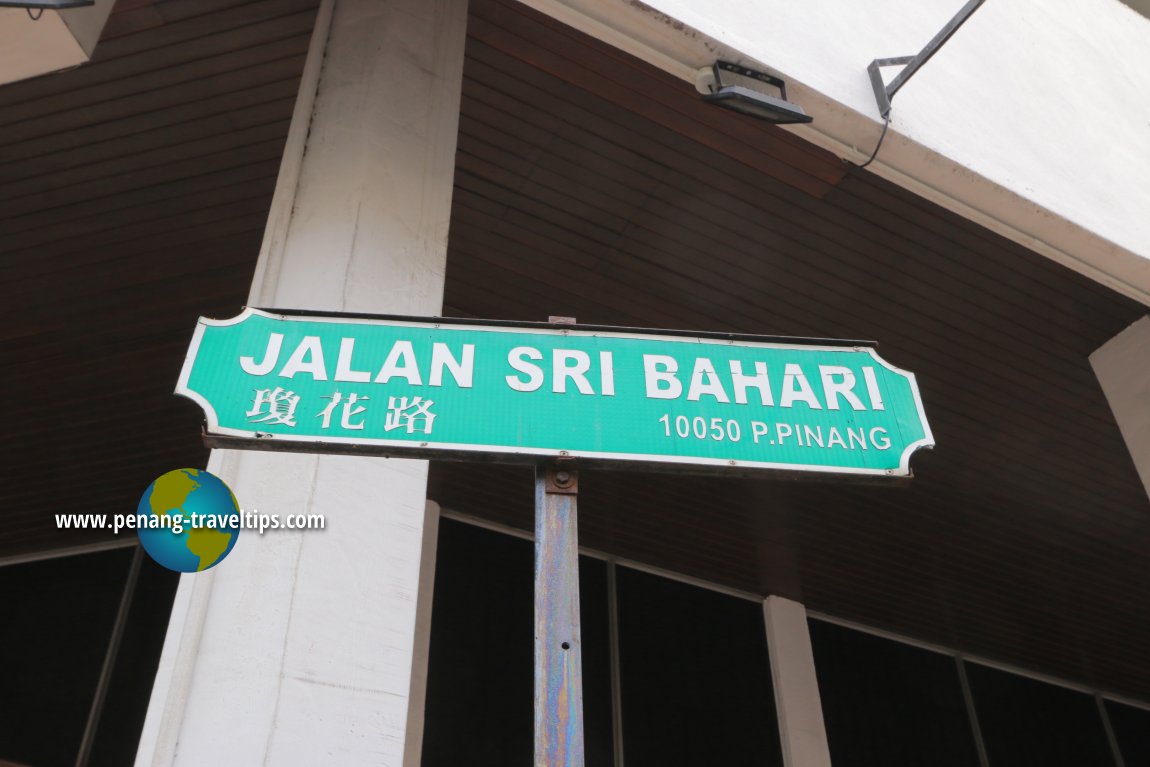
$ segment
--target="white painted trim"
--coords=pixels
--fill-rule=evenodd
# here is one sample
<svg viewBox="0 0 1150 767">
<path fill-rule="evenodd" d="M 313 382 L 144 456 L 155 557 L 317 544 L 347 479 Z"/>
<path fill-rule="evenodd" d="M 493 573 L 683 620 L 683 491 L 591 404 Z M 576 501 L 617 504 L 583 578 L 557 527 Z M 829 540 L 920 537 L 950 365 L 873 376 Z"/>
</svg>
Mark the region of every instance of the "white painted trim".
<svg viewBox="0 0 1150 767">
<path fill-rule="evenodd" d="M 202 572 L 182 574 L 165 636 L 164 649 L 154 682 L 135 763 L 137 767 L 170 765 L 174 763 L 180 730 L 191 685 L 195 662 L 198 653 L 215 576 L 214 569 Z"/>
<path fill-rule="evenodd" d="M 763 601 L 763 610 L 784 767 L 832 767 L 806 611 L 801 603 L 771 595 Z"/>
<path fill-rule="evenodd" d="M 278 173 L 268 218 L 249 294 L 248 305 L 266 303 L 272 299 L 275 286 L 279 281 L 286 241 L 297 194 L 307 139 L 310 130 L 323 60 L 329 37 L 334 5 L 334 0 L 321 0 L 313 29 Z"/>
<path fill-rule="evenodd" d="M 626 51 L 681 79 L 691 81 L 696 77 L 699 68 L 692 68 L 675 56 L 669 55 L 615 27 L 605 23 L 561 0 L 519 0 L 524 4 L 561 22 L 621 50 Z"/>
<path fill-rule="evenodd" d="M 181 574 L 170 614 L 159 665 L 154 680 L 134 764 L 138 767 L 173 765 L 178 745 L 178 738 L 202 636 L 216 570 L 210 569 L 205 571 Z M 207 468 L 209 472 L 218 476 L 223 473 L 226 454 L 221 451 L 212 451 Z"/>
</svg>

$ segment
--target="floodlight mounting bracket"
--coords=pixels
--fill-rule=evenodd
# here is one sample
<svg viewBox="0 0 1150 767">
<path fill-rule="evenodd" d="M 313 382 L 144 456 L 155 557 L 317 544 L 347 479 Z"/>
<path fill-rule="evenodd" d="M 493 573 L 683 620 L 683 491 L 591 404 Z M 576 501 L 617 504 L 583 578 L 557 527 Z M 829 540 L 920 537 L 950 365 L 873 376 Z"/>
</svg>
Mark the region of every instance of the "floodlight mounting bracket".
<svg viewBox="0 0 1150 767">
<path fill-rule="evenodd" d="M 781 79 L 763 72 L 725 61 L 719 60 L 713 64 L 713 70 L 716 89 L 722 89 L 722 85 L 720 71 L 727 71 L 745 77 L 767 83 L 779 89 L 781 97 L 784 101 L 787 100 L 785 82 Z"/>
<path fill-rule="evenodd" d="M 926 45 L 917 55 L 875 59 L 868 66 L 868 72 L 881 117 L 887 119 L 892 108 L 891 101 L 900 88 L 936 53 L 986 0 L 970 0 Z M 880 70 L 882 67 L 904 65 L 902 71 L 888 84 L 884 83 Z"/>
</svg>

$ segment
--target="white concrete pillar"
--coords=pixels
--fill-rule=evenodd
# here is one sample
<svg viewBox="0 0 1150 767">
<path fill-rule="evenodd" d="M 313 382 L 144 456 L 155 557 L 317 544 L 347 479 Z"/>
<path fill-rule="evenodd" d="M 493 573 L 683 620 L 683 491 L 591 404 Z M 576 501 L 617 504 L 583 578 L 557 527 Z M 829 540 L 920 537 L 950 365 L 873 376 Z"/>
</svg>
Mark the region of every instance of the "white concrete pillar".
<svg viewBox="0 0 1150 767">
<path fill-rule="evenodd" d="M 1148 494 L 1150 494 L 1150 317 L 1143 317 L 1095 351 L 1090 357 L 1090 361 Z"/>
<path fill-rule="evenodd" d="M 822 710 L 806 612 L 802 603 L 771 595 L 764 602 L 764 612 L 783 757 L 784 767 L 830 767 L 831 763 Z"/>
<path fill-rule="evenodd" d="M 137 759 L 139 765 L 417 765 L 419 760 L 426 653 L 437 509 L 426 501 L 426 461 L 215 450 L 208 468 L 228 481 L 244 508 L 279 514 L 325 514 L 324 531 L 243 533 L 227 560 L 209 572 L 183 576 Z M 466 27 L 466 0 L 325 0 L 321 8 L 250 299 L 253 306 L 436 316 L 441 310 Z"/>
</svg>

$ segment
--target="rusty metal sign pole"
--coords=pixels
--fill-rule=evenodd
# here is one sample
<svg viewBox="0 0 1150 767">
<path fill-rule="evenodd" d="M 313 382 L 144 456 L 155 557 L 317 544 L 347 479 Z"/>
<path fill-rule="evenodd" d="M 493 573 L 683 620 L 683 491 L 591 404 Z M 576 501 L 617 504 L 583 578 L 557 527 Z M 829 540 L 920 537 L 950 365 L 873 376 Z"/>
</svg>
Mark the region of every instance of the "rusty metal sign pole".
<svg viewBox="0 0 1150 767">
<path fill-rule="evenodd" d="M 534 750 L 536 767 L 584 767 L 584 743 L 577 526 L 577 503 L 578 475 L 572 466 L 549 464 L 536 467 L 535 552 L 535 587 Z"/>
</svg>

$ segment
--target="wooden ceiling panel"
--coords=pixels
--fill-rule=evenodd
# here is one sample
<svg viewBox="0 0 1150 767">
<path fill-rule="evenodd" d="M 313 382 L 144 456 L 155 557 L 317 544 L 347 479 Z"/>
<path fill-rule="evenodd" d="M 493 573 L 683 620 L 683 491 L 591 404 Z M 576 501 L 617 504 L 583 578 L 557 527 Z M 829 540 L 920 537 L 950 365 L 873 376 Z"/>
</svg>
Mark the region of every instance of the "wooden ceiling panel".
<svg viewBox="0 0 1150 767">
<path fill-rule="evenodd" d="M 118 3 L 93 61 L 82 68 L 0 87 L 0 367 L 5 395 L 19 404 L 6 420 L 5 439 L 0 445 L 0 555 L 109 541 L 110 533 L 56 530 L 54 514 L 61 512 L 123 512 L 134 509 L 140 494 L 156 475 L 180 466 L 202 467 L 206 462 L 197 407 L 171 395 L 197 316 L 232 316 L 245 304 L 315 14 L 316 0 L 130 2 Z"/>
</svg>

